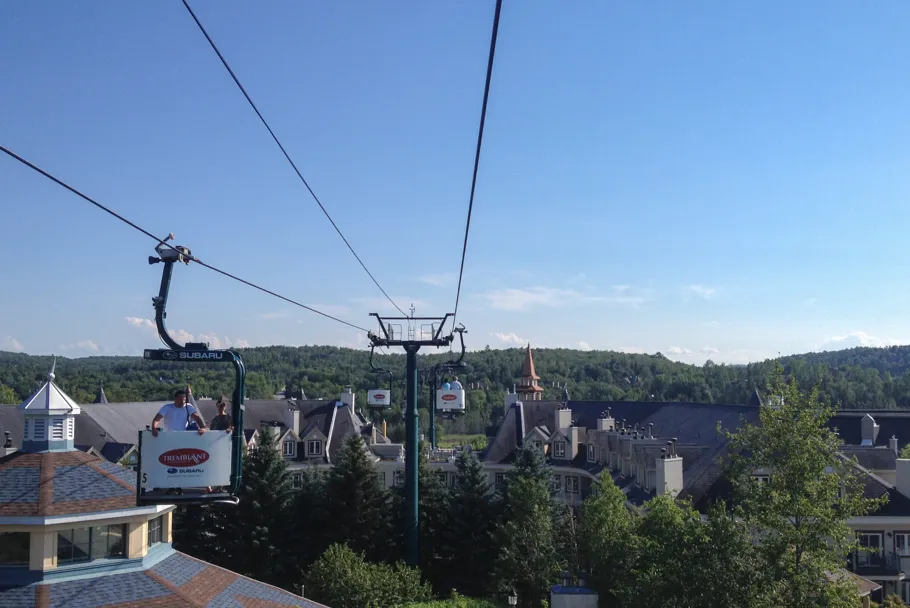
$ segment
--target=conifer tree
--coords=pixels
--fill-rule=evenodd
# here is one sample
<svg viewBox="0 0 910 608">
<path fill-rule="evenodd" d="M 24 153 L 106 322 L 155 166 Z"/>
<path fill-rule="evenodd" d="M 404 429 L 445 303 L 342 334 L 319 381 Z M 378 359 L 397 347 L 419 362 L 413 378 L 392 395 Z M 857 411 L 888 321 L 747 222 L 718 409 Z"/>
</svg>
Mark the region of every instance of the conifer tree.
<svg viewBox="0 0 910 608">
<path fill-rule="evenodd" d="M 332 515 L 330 525 L 326 527 L 328 544 L 337 543 L 346 544 L 357 553 L 365 553 L 368 560 L 385 560 L 394 549 L 390 545 L 391 519 L 390 496 L 381 483 L 361 437 L 353 436 L 348 438 L 333 458 L 333 466 L 326 479 L 326 510 Z"/>
<path fill-rule="evenodd" d="M 250 451 L 244 460 L 242 485 L 238 495 L 240 501 L 238 505 L 223 513 L 231 569 L 244 575 L 276 585 L 286 584 L 294 568 L 294 560 L 281 552 L 287 533 L 293 523 L 288 517 L 293 491 L 292 485 L 286 463 L 276 447 L 274 434 L 266 427 L 262 428 L 258 445 Z"/>
<path fill-rule="evenodd" d="M 226 562 L 227 539 L 224 533 L 225 527 L 224 520 L 216 515 L 216 511 L 220 511 L 215 505 L 207 504 L 199 505 L 181 505 L 174 512 L 173 535 L 173 546 L 177 550 L 202 560 L 224 566 Z"/>
<path fill-rule="evenodd" d="M 551 473 L 547 463 L 546 459 L 541 450 L 526 446 L 516 451 L 512 469 L 508 475 L 509 481 L 520 478 L 532 479 L 541 483 L 547 488 L 550 488 Z"/>
<path fill-rule="evenodd" d="M 442 533 L 443 542 L 441 548 L 447 576 L 437 586 L 444 591 L 454 588 L 461 593 L 473 596 L 482 596 L 492 591 L 492 577 L 496 551 L 496 540 L 494 533 L 497 528 L 498 507 L 494 493 L 488 482 L 482 465 L 474 452 L 462 452 L 456 462 L 455 486 L 451 489 L 447 521 Z"/>
</svg>

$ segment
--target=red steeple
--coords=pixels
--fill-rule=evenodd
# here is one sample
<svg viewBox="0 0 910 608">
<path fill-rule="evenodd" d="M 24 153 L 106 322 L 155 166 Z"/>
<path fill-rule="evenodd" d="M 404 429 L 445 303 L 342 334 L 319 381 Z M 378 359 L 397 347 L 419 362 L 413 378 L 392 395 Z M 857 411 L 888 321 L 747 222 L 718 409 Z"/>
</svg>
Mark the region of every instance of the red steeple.
<svg viewBox="0 0 910 608">
<path fill-rule="evenodd" d="M 528 344 L 526 349 L 524 361 L 522 367 L 521 377 L 516 391 L 521 399 L 526 401 L 531 400 L 540 400 L 544 389 L 538 385 L 539 376 L 536 373 L 530 344 Z"/>
</svg>

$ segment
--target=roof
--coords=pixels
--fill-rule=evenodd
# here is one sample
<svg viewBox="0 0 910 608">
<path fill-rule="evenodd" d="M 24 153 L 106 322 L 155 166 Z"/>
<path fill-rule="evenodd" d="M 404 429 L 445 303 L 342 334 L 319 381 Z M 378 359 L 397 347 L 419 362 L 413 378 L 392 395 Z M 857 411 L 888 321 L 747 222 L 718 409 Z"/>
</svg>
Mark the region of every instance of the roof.
<svg viewBox="0 0 910 608">
<path fill-rule="evenodd" d="M 107 404 L 108 400 L 104 392 L 103 385 L 99 385 L 99 390 L 94 401 L 96 403 Z"/>
<path fill-rule="evenodd" d="M 526 348 L 525 357 L 522 365 L 521 376 L 524 378 L 539 379 L 536 373 L 530 344 L 528 344 Z"/>
<path fill-rule="evenodd" d="M 845 446 L 841 446 L 841 453 L 848 457 L 855 457 L 857 461 L 862 467 L 872 470 L 896 470 L 896 462 L 897 456 L 889 447 L 859 446 Z"/>
<path fill-rule="evenodd" d="M 55 608 L 94 608 L 100 606 L 116 607 L 195 608 L 235 607 L 240 608 L 325 608 L 321 605 L 285 591 L 196 559 L 182 553 L 176 552 L 148 569 L 59 582 L 0 590 L 0 606 Z"/>
<path fill-rule="evenodd" d="M 54 374 L 50 373 L 47 380 L 40 388 L 21 404 L 18 408 L 28 413 L 60 414 L 65 413 L 79 414 L 80 406 L 54 383 Z"/>
<path fill-rule="evenodd" d="M 130 470 L 90 454 L 75 450 L 62 452 L 25 453 L 19 452 L 0 458 L 0 516 L 15 517 L 68 515 L 130 509 L 136 507 L 136 474 Z"/>
</svg>

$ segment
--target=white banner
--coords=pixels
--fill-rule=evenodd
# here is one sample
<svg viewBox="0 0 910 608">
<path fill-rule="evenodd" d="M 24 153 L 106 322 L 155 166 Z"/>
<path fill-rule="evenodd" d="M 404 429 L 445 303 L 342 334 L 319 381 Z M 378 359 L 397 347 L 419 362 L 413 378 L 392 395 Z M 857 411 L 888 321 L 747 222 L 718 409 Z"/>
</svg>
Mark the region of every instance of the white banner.
<svg viewBox="0 0 910 608">
<path fill-rule="evenodd" d="M 390 406 L 391 402 L 391 394 L 389 390 L 373 389 L 375 390 L 368 390 L 368 405 Z"/>
<path fill-rule="evenodd" d="M 143 489 L 150 490 L 158 488 L 193 488 L 230 485 L 232 445 L 231 434 L 223 431 L 209 431 L 201 435 L 195 431 L 160 432 L 155 438 L 150 431 L 142 431 L 140 458 L 140 483 Z"/>
</svg>

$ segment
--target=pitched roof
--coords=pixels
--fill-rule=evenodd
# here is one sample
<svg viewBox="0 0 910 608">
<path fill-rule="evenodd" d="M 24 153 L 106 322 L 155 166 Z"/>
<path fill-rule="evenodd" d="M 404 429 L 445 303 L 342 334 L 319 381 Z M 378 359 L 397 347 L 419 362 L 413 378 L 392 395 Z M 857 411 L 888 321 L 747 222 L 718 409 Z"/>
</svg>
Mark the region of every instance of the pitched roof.
<svg viewBox="0 0 910 608">
<path fill-rule="evenodd" d="M 111 463 L 101 458 L 76 450 L 63 452 L 24 453 L 19 452 L 0 458 L 0 516 L 49 516 L 101 512 L 136 508 L 135 489 L 136 474 L 128 469 Z"/>
<path fill-rule="evenodd" d="M 538 379 L 540 378 L 536 374 L 530 343 L 526 348 L 525 357 L 522 365 L 521 376 L 525 378 Z"/>
<path fill-rule="evenodd" d="M 93 403 L 105 404 L 109 403 L 107 398 L 104 392 L 103 384 L 99 386 L 99 390 Z"/>
<path fill-rule="evenodd" d="M 78 414 L 80 411 L 80 406 L 53 382 L 54 374 L 50 373 L 46 382 L 24 402 L 18 406 L 20 410 L 30 413 L 69 413 Z"/>
<path fill-rule="evenodd" d="M 233 606 L 240 608 L 326 608 L 321 605 L 291 593 L 237 574 L 181 553 L 176 552 L 149 569 L 22 587 L 0 589 L 0 606 L 55 608 L 94 608 L 98 606 L 119 607 L 193 608 Z"/>
<path fill-rule="evenodd" d="M 861 446 L 842 446 L 840 450 L 842 454 L 848 457 L 855 457 L 858 463 L 863 467 L 867 469 L 880 471 L 883 470 L 895 470 L 897 456 L 892 450 L 887 447 Z"/>
</svg>

